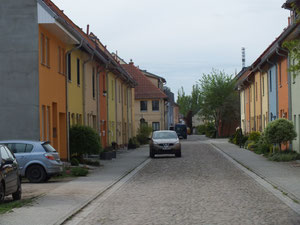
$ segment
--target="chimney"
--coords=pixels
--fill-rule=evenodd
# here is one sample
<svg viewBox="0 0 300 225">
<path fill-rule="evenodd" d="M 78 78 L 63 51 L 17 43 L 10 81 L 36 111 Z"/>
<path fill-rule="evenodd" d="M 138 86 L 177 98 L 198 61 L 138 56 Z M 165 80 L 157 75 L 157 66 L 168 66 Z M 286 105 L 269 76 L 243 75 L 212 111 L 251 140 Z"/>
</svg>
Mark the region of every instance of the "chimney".
<svg viewBox="0 0 300 225">
<path fill-rule="evenodd" d="M 88 36 L 89 34 L 89 24 L 87 24 L 87 31 L 86 32 Z"/>
<path fill-rule="evenodd" d="M 134 64 L 131 58 L 129 64 L 130 65 L 134 65 Z"/>
<path fill-rule="evenodd" d="M 292 18 L 288 17 L 288 26 L 292 25 L 291 24 L 291 19 Z"/>
</svg>

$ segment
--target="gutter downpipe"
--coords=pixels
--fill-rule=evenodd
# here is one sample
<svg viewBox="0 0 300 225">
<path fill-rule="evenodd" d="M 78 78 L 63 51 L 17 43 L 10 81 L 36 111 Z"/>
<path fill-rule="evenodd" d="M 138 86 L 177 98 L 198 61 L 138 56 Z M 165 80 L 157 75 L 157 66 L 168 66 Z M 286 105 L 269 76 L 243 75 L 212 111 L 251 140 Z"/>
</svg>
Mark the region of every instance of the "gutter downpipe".
<svg viewBox="0 0 300 225">
<path fill-rule="evenodd" d="M 257 67 L 257 68 L 260 72 L 261 73 L 260 76 L 260 89 L 261 105 L 261 128 L 263 128 L 262 123 L 264 122 L 262 121 L 263 115 L 263 107 L 262 109 L 263 103 L 262 89 L 262 85 L 265 85 L 264 84 L 264 83 L 262 84 L 262 81 L 263 72 L 266 72 L 262 70 L 260 66 L 262 65 L 260 63 Z M 264 89 L 264 86 L 263 87 Z"/>
<path fill-rule="evenodd" d="M 289 70 L 287 70 L 288 72 L 288 119 L 292 121 L 292 101 L 291 96 L 292 98 L 291 91 L 291 75 Z M 284 49 L 277 45 L 276 52 L 279 56 L 287 57 L 287 68 L 290 68 L 290 56 L 287 50 Z M 280 50 L 287 53 L 287 56 L 279 53 L 279 49 Z M 292 142 L 293 144 L 292 140 L 289 145 L 289 149 L 292 150 Z"/>
<path fill-rule="evenodd" d="M 68 70 L 68 66 L 66 66 L 66 119 L 67 125 L 66 123 L 67 129 L 67 151 L 68 155 L 67 158 L 69 162 L 70 160 L 70 153 L 69 136 L 69 128 L 70 130 L 69 122 L 70 124 L 69 118 L 68 97 L 68 75 L 69 71 Z M 73 48 L 66 52 L 66 61 L 68 64 L 68 55 L 72 53 L 74 51 L 80 49 L 83 43 L 83 39 L 81 39 L 81 41 L 79 45 Z M 70 58 L 71 60 L 71 57 Z"/>
<path fill-rule="evenodd" d="M 99 135 L 101 139 L 102 142 L 102 137 L 101 124 L 100 126 L 101 122 L 101 118 L 99 117 L 101 117 L 100 113 L 101 109 L 100 98 L 100 74 L 101 72 L 105 72 L 105 70 L 104 69 L 100 69 L 99 70 L 100 66 L 97 66 L 97 74 L 96 72 L 97 76 L 97 130 Z M 104 87 L 104 83 L 103 86 Z M 104 88 L 103 89 L 104 92 Z M 106 131 L 105 132 L 106 134 Z"/>
<path fill-rule="evenodd" d="M 93 53 L 92 53 L 90 58 L 88 60 L 84 61 L 83 66 L 83 82 L 82 87 L 83 85 L 82 89 L 83 95 L 83 124 L 86 125 L 86 114 L 85 116 L 86 112 L 85 107 L 86 103 L 85 98 L 86 98 L 85 87 L 86 80 L 85 67 L 86 63 L 87 63 L 93 60 L 95 52 L 93 50 Z"/>
<path fill-rule="evenodd" d="M 254 112 L 254 131 L 256 131 L 256 106 L 255 102 L 256 98 L 256 93 L 255 88 L 256 90 L 255 79 L 255 72 L 254 74 L 254 83 L 253 98 Z M 251 73 L 255 71 L 252 65 L 251 72 Z"/>
<path fill-rule="evenodd" d="M 288 118 L 290 120 L 292 120 L 292 101 L 291 96 L 292 98 L 291 91 L 291 75 L 289 69 L 288 71 L 288 111 L 289 109 Z M 287 50 L 284 49 L 278 46 L 276 50 L 276 53 L 281 56 L 286 57 L 286 55 L 281 54 L 280 55 L 279 50 L 283 51 L 287 53 L 287 67 L 290 68 L 290 57 Z"/>
<path fill-rule="evenodd" d="M 276 84 L 276 120 L 278 117 L 279 112 L 278 110 L 279 106 L 278 105 L 278 79 L 277 64 L 273 62 L 272 62 L 268 59 L 267 58 L 267 63 L 269 63 L 271 65 L 275 66 L 275 76 L 276 80 L 275 78 Z"/>
</svg>

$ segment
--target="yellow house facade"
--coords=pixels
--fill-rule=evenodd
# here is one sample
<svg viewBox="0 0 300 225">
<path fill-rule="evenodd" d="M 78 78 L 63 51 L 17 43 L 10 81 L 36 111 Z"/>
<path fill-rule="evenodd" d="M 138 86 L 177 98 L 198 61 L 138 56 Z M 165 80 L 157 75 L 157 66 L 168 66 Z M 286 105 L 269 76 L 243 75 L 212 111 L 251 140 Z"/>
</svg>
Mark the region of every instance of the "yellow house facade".
<svg viewBox="0 0 300 225">
<path fill-rule="evenodd" d="M 116 95 L 116 76 L 113 72 L 109 71 L 107 74 L 107 102 L 108 108 L 107 106 L 108 112 L 107 117 L 108 125 L 108 136 L 107 134 L 108 140 L 108 145 L 111 145 L 112 142 L 116 142 L 116 101 L 115 103 Z"/>
</svg>

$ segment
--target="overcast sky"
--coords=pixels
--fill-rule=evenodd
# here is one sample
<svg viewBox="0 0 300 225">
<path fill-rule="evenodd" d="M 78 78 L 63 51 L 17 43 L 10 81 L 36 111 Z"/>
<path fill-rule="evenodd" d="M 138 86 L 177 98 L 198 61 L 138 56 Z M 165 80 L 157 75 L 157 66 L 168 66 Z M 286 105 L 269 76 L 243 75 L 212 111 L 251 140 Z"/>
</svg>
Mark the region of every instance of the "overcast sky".
<svg viewBox="0 0 300 225">
<path fill-rule="evenodd" d="M 241 59 L 241 47 L 246 47 L 246 65 L 251 65 L 255 60 L 287 26 L 289 11 L 280 7 L 286 0 L 217 0 L 213 1 L 195 0 L 187 0 L 183 1 L 175 0 L 91 0 L 84 1 L 73 0 L 53 0 L 56 5 L 80 27 L 86 32 L 86 25 L 90 23 L 90 31 L 97 35 L 100 40 L 111 51 L 118 51 L 118 55 L 127 62 L 131 59 L 141 68 L 163 77 L 167 80 L 167 84 L 175 94 L 182 85 L 187 93 L 191 92 L 192 87 L 203 73 L 209 73 L 213 68 L 223 70 L 230 75 L 240 71 L 242 66 Z"/>
</svg>

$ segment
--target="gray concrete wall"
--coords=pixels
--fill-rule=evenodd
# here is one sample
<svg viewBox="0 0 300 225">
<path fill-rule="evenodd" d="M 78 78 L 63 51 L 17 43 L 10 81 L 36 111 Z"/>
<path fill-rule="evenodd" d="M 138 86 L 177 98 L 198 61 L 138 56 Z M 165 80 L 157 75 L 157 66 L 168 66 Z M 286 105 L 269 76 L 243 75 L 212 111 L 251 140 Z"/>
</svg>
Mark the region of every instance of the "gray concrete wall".
<svg viewBox="0 0 300 225">
<path fill-rule="evenodd" d="M 39 139 L 39 97 L 38 60 L 38 39 L 37 6 L 37 0 L 0 0 L 0 139 L 10 139 L 14 138 L 21 139 Z"/>
</svg>

